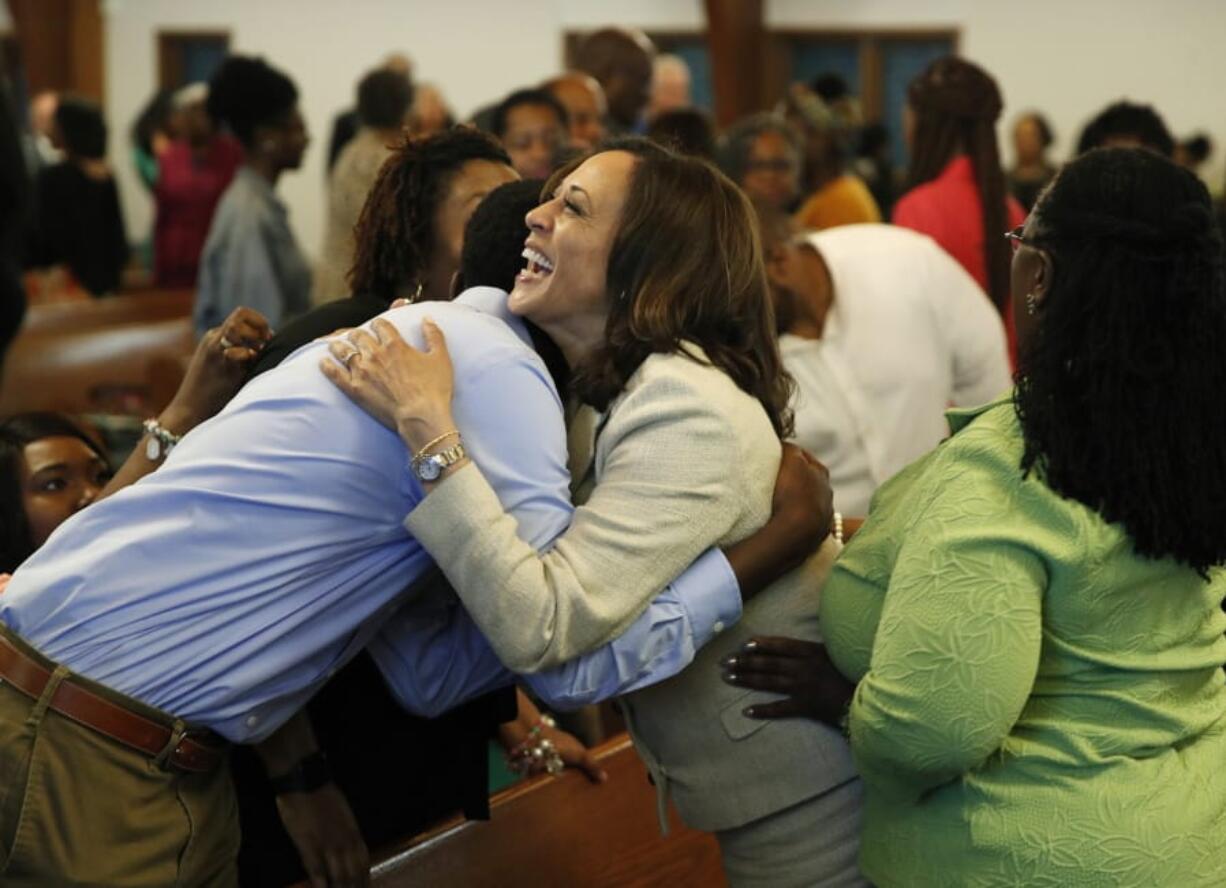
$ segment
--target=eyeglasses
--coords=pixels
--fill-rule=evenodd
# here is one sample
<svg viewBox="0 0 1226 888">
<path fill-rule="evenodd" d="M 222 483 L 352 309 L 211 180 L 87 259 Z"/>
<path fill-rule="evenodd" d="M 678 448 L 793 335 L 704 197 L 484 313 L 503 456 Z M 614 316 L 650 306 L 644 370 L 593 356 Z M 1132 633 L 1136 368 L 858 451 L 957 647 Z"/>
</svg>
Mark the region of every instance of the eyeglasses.
<svg viewBox="0 0 1226 888">
<path fill-rule="evenodd" d="M 1022 245 L 1030 245 L 1033 243 L 1023 235 L 1024 225 L 1020 225 L 1005 233 L 1004 238 L 1010 242 L 1013 252 L 1016 253 Z"/>
</svg>

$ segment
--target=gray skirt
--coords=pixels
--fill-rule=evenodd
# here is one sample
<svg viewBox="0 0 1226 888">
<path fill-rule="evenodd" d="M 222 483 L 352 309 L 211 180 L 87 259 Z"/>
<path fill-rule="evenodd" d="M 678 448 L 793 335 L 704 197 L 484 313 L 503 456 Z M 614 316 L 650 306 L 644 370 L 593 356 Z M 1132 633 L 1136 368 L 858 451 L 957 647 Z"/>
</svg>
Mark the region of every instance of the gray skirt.
<svg viewBox="0 0 1226 888">
<path fill-rule="evenodd" d="M 809 800 L 739 827 L 714 833 L 721 848 L 724 871 L 732 888 L 847 888 L 870 885 L 859 872 L 857 863 L 862 799 L 862 781 L 854 779 Z"/>
</svg>

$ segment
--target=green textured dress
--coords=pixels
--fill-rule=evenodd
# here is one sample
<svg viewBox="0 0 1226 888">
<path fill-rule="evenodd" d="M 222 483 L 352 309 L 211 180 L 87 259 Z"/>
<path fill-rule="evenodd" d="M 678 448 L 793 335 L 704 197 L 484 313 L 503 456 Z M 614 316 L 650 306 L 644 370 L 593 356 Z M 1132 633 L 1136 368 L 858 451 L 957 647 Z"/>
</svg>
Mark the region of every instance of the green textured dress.
<svg viewBox="0 0 1226 888">
<path fill-rule="evenodd" d="M 841 670 L 859 683 L 849 715 L 851 746 L 866 787 L 860 867 L 879 886 L 1226 886 L 1226 619 L 1220 607 L 1226 591 L 1226 572 L 1214 570 L 1208 583 L 1186 566 L 1138 557 L 1123 530 L 1077 502 L 1062 498 L 1037 477 L 1021 477 L 1022 435 L 1013 406 L 1007 399 L 977 410 L 950 413 L 955 436 L 880 489 L 864 526 L 844 551 L 825 587 L 820 615 L 830 654 Z"/>
</svg>

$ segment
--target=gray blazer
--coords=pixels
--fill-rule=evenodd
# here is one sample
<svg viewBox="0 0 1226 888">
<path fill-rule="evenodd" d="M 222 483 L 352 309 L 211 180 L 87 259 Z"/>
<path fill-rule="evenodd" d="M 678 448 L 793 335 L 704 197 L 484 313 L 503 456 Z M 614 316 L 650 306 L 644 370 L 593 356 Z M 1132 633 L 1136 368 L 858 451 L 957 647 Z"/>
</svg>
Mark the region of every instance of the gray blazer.
<svg viewBox="0 0 1226 888">
<path fill-rule="evenodd" d="M 694 357 L 655 354 L 646 360 L 602 419 L 581 415 L 572 426 L 571 463 L 579 506 L 571 526 L 550 551 L 539 555 L 519 538 L 490 487 L 472 466 L 458 471 L 411 513 L 406 526 L 434 557 L 503 662 L 513 671 L 530 672 L 551 667 L 604 644 L 622 632 L 666 585 L 709 547 L 733 544 L 758 530 L 767 519 L 782 449 L 762 407 L 693 348 Z M 736 827 L 803 801 L 855 777 L 848 748 L 837 732 L 806 720 L 763 722 L 746 719 L 740 711 L 762 695 L 723 684 L 716 661 L 755 633 L 817 638 L 818 595 L 838 546 L 830 541 L 807 563 L 749 603 L 740 622 L 715 640 L 678 676 L 627 698 L 632 735 L 659 788 L 661 809 L 671 794 L 685 823 L 709 831 Z"/>
</svg>

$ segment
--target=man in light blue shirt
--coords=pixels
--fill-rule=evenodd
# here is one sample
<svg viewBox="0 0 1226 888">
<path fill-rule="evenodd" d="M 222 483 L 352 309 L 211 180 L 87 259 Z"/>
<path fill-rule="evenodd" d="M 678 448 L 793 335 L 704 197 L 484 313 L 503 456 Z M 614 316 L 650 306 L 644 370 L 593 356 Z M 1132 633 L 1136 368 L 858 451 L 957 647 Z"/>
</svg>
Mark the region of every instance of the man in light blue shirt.
<svg viewBox="0 0 1226 888">
<path fill-rule="evenodd" d="M 326 346 L 315 342 L 246 387 L 223 412 L 185 438 L 159 471 L 68 520 L 14 575 L 0 603 L 0 621 L 48 657 L 111 688 L 237 742 L 259 741 L 283 722 L 344 662 L 367 645 L 395 691 L 422 684 L 400 672 L 430 652 L 398 650 L 396 613 L 409 586 L 432 566 L 429 556 L 408 534 L 401 522 L 423 495 L 401 440 L 355 406 L 317 370 Z M 520 320 L 506 312 L 503 292 L 479 287 L 448 304 L 403 307 L 385 315 L 408 337 L 420 343 L 419 320 L 427 310 L 447 335 L 457 373 L 455 411 L 468 449 L 531 544 L 543 549 L 568 526 L 571 510 L 561 401 Z M 579 661 L 530 682 L 543 697 L 577 705 L 660 681 L 680 671 L 715 630 L 740 616 L 739 589 L 724 557 L 715 550 L 697 562 L 622 638 Z M 445 699 L 406 699 L 417 712 L 431 715 L 489 687 L 447 690 Z"/>
<path fill-rule="evenodd" d="M 14 575 L 0 601 L 0 624 L 60 666 L 191 725 L 209 728 L 233 742 L 259 742 L 287 720 L 338 667 L 367 646 L 399 699 L 426 715 L 508 680 L 485 643 L 464 619 L 431 620 L 424 608 L 405 608 L 409 587 L 433 565 L 402 523 L 423 495 L 401 440 L 351 403 L 317 369 L 327 346 L 315 342 L 247 386 L 223 412 L 185 437 L 159 471 L 69 519 Z M 428 311 L 447 336 L 456 373 L 455 417 L 466 431 L 465 444 L 530 543 L 543 549 L 566 528 L 570 517 L 565 428 L 558 395 L 521 322 L 507 312 L 502 291 L 475 288 L 453 303 L 399 308 L 385 315 L 410 341 L 420 344 L 420 318 Z M 695 650 L 741 614 L 737 582 L 722 554 L 712 550 L 657 598 L 623 636 L 584 657 L 530 681 L 545 699 L 578 705 L 670 678 L 690 663 Z M 483 685 L 448 679 L 451 653 L 460 645 Z M 22 750 L 0 742 L 0 771 L 21 759 Z"/>
</svg>

